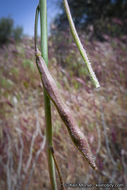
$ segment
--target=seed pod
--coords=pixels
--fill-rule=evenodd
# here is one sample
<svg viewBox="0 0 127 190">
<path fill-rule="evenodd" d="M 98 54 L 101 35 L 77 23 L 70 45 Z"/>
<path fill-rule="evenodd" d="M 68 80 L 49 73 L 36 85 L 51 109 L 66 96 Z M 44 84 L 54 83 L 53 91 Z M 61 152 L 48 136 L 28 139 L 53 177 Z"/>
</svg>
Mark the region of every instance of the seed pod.
<svg viewBox="0 0 127 190">
<path fill-rule="evenodd" d="M 84 157 L 89 163 L 93 169 L 97 170 L 95 162 L 90 149 L 87 139 L 84 134 L 80 131 L 74 118 L 72 115 L 72 113 L 66 105 L 62 99 L 55 81 L 51 75 L 43 59 L 39 50 L 37 48 L 36 53 L 36 63 L 41 76 L 41 79 L 45 89 L 46 89 L 47 94 L 51 100 L 52 100 L 58 111 L 61 118 L 65 124 L 67 128 L 71 138 L 74 144 L 82 154 Z"/>
</svg>

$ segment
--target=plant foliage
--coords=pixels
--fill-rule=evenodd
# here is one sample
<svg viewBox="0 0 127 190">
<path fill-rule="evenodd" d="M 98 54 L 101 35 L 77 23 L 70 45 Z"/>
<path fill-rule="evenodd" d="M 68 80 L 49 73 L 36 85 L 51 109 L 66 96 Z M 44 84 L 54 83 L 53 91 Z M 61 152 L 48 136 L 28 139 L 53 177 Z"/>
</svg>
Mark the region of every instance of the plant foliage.
<svg viewBox="0 0 127 190">
<path fill-rule="evenodd" d="M 14 27 L 14 23 L 13 19 L 8 17 L 9 18 L 4 18 L 4 17 L 0 19 L 0 44 L 3 44 L 9 42 L 12 37 L 15 41 L 18 41 L 22 38 L 23 32 L 22 26 L 21 28 L 20 26 Z"/>
<path fill-rule="evenodd" d="M 88 32 L 92 31 L 93 35 L 100 38 L 104 35 L 102 34 L 107 34 L 111 36 L 119 36 L 124 33 L 125 35 L 127 32 L 127 28 L 126 30 L 125 24 L 127 24 L 127 0 L 93 0 L 95 1 L 89 0 L 80 0 L 76 1 L 74 0 L 70 0 L 68 1 L 70 6 L 73 19 L 76 26 Z M 61 9 L 61 13 L 57 16 L 54 22 L 56 26 L 57 29 L 62 30 L 67 28 L 68 24 L 65 12 L 63 5 L 63 3 L 60 4 Z"/>
</svg>

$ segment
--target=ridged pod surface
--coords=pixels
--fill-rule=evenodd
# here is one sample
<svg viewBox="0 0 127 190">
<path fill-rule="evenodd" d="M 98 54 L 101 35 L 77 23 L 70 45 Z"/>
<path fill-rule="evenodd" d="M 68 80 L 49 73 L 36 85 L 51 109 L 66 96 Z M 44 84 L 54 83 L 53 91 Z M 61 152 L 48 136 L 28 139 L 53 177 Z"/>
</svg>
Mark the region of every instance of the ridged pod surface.
<svg viewBox="0 0 127 190">
<path fill-rule="evenodd" d="M 59 92 L 59 90 L 54 79 L 53 78 L 50 73 L 41 55 L 41 53 L 37 48 L 36 51 L 36 62 L 38 69 L 40 73 L 41 79 L 45 89 L 46 89 L 47 94 L 49 97 L 53 102 L 58 111 L 61 118 L 65 124 L 67 128 L 71 138 L 74 144 L 82 154 L 83 156 L 89 163 L 93 169 L 97 170 L 97 169 L 92 153 L 86 137 L 85 136 L 79 129 L 75 119 L 74 118 L 71 111 L 69 109 L 64 102 Z"/>
</svg>

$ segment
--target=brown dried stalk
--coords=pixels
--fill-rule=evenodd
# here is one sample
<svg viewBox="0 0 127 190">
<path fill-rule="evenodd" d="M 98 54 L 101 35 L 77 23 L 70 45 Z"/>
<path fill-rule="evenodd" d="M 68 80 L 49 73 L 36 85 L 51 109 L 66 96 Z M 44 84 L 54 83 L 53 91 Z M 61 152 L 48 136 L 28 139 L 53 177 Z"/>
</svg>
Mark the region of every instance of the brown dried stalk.
<svg viewBox="0 0 127 190">
<path fill-rule="evenodd" d="M 69 109 L 64 102 L 59 93 L 59 91 L 55 81 L 51 75 L 41 55 L 41 52 L 36 48 L 35 47 L 36 61 L 36 62 L 38 69 L 39 70 L 42 82 L 50 99 L 52 100 L 58 111 L 61 118 L 65 124 L 67 128 L 71 138 L 74 144 L 82 154 L 83 156 L 89 163 L 93 169 L 97 170 L 97 168 L 93 157 L 88 143 L 87 139 L 84 134 L 80 131 L 74 118 L 71 111 Z"/>
<path fill-rule="evenodd" d="M 52 146 L 51 149 L 50 147 L 53 157 L 54 161 L 58 174 L 60 180 L 61 188 L 60 190 L 65 190 L 64 185 L 63 179 L 58 165 L 55 154 L 54 155 L 54 150 Z"/>
</svg>

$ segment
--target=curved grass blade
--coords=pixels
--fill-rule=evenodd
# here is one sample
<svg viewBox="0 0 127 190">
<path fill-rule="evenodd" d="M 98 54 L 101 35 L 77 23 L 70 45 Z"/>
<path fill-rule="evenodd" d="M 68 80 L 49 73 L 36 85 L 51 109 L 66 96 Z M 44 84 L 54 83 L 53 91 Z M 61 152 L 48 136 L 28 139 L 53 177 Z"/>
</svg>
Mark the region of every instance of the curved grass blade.
<svg viewBox="0 0 127 190">
<path fill-rule="evenodd" d="M 72 19 L 72 18 L 69 6 L 67 0 L 64 0 L 64 5 L 67 16 L 70 26 L 72 35 L 77 46 L 84 61 L 85 62 L 89 73 L 94 85 L 95 85 L 96 88 L 99 88 L 100 86 L 99 82 L 92 68 L 91 64 L 89 60 L 85 49 L 84 49 L 82 44 L 77 33 L 74 23 Z"/>
</svg>

